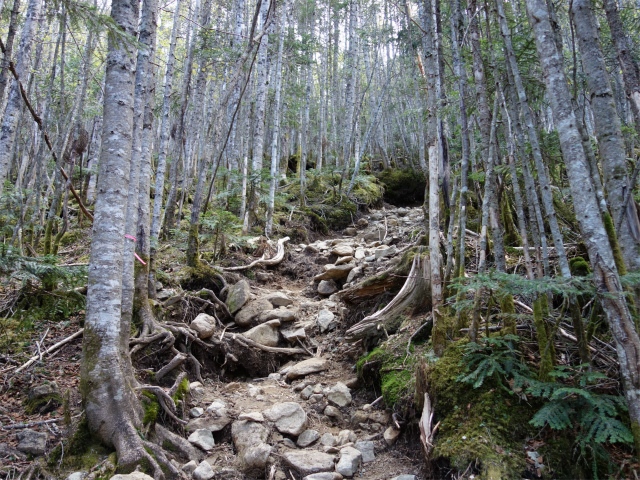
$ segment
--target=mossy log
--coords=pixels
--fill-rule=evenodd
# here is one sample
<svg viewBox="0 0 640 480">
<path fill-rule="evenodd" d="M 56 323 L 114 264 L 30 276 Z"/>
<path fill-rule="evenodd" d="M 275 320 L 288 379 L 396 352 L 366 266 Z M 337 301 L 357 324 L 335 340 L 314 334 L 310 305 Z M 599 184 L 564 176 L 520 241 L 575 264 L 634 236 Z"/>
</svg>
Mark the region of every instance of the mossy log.
<svg viewBox="0 0 640 480">
<path fill-rule="evenodd" d="M 394 325 L 399 317 L 403 316 L 407 311 L 429 306 L 431 296 L 431 283 L 429 257 L 421 252 L 423 248 L 419 248 L 418 252 L 414 257 L 411 270 L 401 290 L 386 307 L 365 318 L 346 331 L 345 338 L 348 342 L 353 342 L 366 337 L 375 336 L 377 331 L 381 329 L 390 330 L 390 326 Z"/>
</svg>

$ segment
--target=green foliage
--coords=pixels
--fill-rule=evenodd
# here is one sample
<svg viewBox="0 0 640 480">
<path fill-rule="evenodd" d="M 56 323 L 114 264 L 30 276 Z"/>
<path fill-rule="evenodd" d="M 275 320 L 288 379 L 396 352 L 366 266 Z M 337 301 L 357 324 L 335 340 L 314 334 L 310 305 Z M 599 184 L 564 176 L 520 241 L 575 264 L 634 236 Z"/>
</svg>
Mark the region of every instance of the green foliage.
<svg viewBox="0 0 640 480">
<path fill-rule="evenodd" d="M 394 169 L 390 168 L 384 170 L 376 175 L 378 179 L 385 187 L 384 198 L 387 202 L 397 206 L 420 204 L 424 201 L 424 197 L 426 185 L 426 181 L 422 173 L 406 170 Z"/>
<path fill-rule="evenodd" d="M 213 254 L 211 260 L 216 262 L 226 251 L 226 245 L 229 243 L 239 243 L 242 239 L 240 233 L 242 226 L 240 219 L 230 212 L 222 209 L 217 209 L 207 212 L 201 219 L 202 230 L 201 237 L 202 241 L 213 241 Z"/>
<path fill-rule="evenodd" d="M 569 261 L 569 265 L 572 276 L 587 276 L 591 271 L 588 262 L 582 257 L 578 256 L 570 259 Z"/>
</svg>

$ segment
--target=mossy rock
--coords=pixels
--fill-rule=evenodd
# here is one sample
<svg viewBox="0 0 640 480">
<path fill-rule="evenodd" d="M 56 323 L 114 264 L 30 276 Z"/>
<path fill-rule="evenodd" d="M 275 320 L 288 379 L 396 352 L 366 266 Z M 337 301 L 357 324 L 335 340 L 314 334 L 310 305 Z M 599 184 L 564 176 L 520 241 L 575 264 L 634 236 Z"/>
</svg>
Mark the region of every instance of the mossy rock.
<svg viewBox="0 0 640 480">
<path fill-rule="evenodd" d="M 376 175 L 377 179 L 385 186 L 384 196 L 384 200 L 389 203 L 396 206 L 410 206 L 422 204 L 424 200 L 426 185 L 426 181 L 422 173 L 409 170 L 405 170 L 393 168 L 389 168 L 384 170 Z"/>
<path fill-rule="evenodd" d="M 431 365 L 428 371 L 429 392 L 435 404 L 434 408 L 441 422 L 434 446 L 433 458 L 442 457 L 447 458 L 453 467 L 462 472 L 472 463 L 481 474 L 475 478 L 487 479 L 508 478 L 520 478 L 526 467 L 523 445 L 529 435 L 534 435 L 534 430 L 528 422 L 535 412 L 535 407 L 510 394 L 491 381 L 486 381 L 481 387 L 474 389 L 470 385 L 456 381 L 463 368 L 463 347 L 469 340 L 463 339 L 449 345 L 439 360 Z"/>
<path fill-rule="evenodd" d="M 102 462 L 105 458 L 111 454 L 115 455 L 112 449 L 107 448 L 94 438 L 90 430 L 86 417 L 83 417 L 73 431 L 73 433 L 63 449 L 60 444 L 50 453 L 47 462 L 48 466 L 54 468 L 59 468 L 64 471 L 87 471 L 91 469 Z M 115 466 L 115 458 L 113 463 Z"/>
<path fill-rule="evenodd" d="M 204 288 L 208 288 L 218 293 L 222 287 L 220 280 L 216 279 L 216 274 L 220 274 L 220 272 L 206 264 L 202 263 L 200 265 L 194 268 L 190 267 L 186 267 L 182 273 L 179 282 L 181 287 L 186 290 L 198 290 Z"/>
<path fill-rule="evenodd" d="M 570 259 L 569 262 L 570 271 L 573 276 L 588 276 L 591 272 L 589 264 L 583 257 L 578 256 Z"/>
</svg>

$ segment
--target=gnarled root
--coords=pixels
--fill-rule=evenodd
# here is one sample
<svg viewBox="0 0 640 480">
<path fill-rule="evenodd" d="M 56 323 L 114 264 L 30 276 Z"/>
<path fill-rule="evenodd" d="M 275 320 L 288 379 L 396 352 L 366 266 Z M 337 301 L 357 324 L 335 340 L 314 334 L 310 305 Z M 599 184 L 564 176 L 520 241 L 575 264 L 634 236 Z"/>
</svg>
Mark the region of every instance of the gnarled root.
<svg viewBox="0 0 640 480">
<path fill-rule="evenodd" d="M 400 291 L 387 306 L 362 320 L 348 329 L 345 335 L 346 341 L 351 342 L 372 337 L 377 337 L 381 335 L 381 331 L 387 332 L 398 327 L 397 320 L 409 309 L 413 310 L 427 306 L 430 301 L 430 269 L 428 257 L 422 253 L 420 249 L 414 258 L 408 278 Z"/>
<path fill-rule="evenodd" d="M 266 259 L 266 251 L 260 259 L 254 261 L 248 265 L 232 267 L 228 267 L 223 269 L 225 271 L 239 271 L 243 270 L 250 269 L 256 266 L 271 266 L 279 264 L 284 258 L 285 249 L 284 244 L 291 238 L 285 237 L 277 241 L 277 245 L 276 254 L 272 258 Z"/>
</svg>

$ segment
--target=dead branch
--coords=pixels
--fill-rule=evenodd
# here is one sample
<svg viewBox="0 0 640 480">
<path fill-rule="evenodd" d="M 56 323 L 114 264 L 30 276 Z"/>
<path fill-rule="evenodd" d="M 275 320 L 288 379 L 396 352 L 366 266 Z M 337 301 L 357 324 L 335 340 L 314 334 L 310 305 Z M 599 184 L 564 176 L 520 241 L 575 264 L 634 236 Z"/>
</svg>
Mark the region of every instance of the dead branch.
<svg viewBox="0 0 640 480">
<path fill-rule="evenodd" d="M 285 249 L 284 244 L 291 238 L 285 237 L 277 241 L 277 247 L 276 254 L 272 258 L 268 259 L 266 257 L 266 252 L 262 255 L 260 259 L 254 261 L 248 265 L 232 267 L 223 268 L 224 271 L 239 271 L 243 270 L 250 269 L 257 266 L 272 266 L 280 263 L 284 258 Z"/>
<path fill-rule="evenodd" d="M 306 354 L 305 350 L 298 348 L 293 348 L 273 347 L 262 345 L 240 334 L 225 333 L 224 338 L 235 342 L 246 348 L 250 347 L 249 346 L 257 348 L 266 352 L 280 354 L 294 355 L 299 354 Z"/>
<path fill-rule="evenodd" d="M 429 396 L 426 392 L 424 395 L 424 404 L 422 414 L 419 422 L 420 438 L 422 444 L 424 456 L 426 461 L 429 461 L 430 454 L 433 447 L 432 440 L 441 422 L 432 427 L 432 422 L 434 414 Z"/>
<path fill-rule="evenodd" d="M 158 371 L 155 375 L 155 380 L 159 381 L 170 372 L 176 368 L 182 365 L 187 359 L 187 355 L 183 353 L 178 353 L 172 360 Z"/>
<path fill-rule="evenodd" d="M 78 337 L 83 334 L 84 329 L 80 329 L 80 330 L 50 347 L 46 351 L 42 352 L 42 356 L 49 354 L 55 351 L 66 344 L 70 342 Z M 33 364 L 39 359 L 41 358 L 41 355 L 35 355 L 28 361 L 13 372 L 14 374 L 19 372 L 27 368 Z"/>
<path fill-rule="evenodd" d="M 11 430 L 29 428 L 37 426 L 55 423 L 63 421 L 63 418 L 55 418 L 52 419 L 41 421 L 26 423 L 20 423 L 7 425 L 0 427 L 5 430 Z"/>
</svg>

